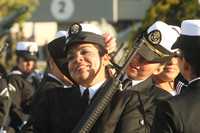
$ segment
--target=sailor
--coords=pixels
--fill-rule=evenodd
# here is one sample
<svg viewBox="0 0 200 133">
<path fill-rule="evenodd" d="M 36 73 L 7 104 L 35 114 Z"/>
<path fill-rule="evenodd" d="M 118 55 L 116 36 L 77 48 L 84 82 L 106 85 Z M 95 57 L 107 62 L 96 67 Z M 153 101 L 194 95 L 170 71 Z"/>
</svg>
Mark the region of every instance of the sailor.
<svg viewBox="0 0 200 133">
<path fill-rule="evenodd" d="M 10 73 L 8 73 L 7 79 L 9 83 L 13 85 L 16 89 L 16 95 L 12 101 L 12 103 L 9 116 L 10 117 L 10 121 L 9 126 L 10 126 L 15 129 L 16 132 L 19 132 L 20 128 L 25 124 L 29 116 L 30 106 L 30 104 L 31 98 L 35 90 L 35 88 L 38 84 L 39 83 L 39 79 L 35 71 L 36 65 L 37 56 L 38 48 L 37 44 L 34 42 L 29 42 L 23 41 L 17 43 L 16 50 L 17 57 L 16 60 L 16 66 L 14 66 Z"/>
<path fill-rule="evenodd" d="M 199 88 L 200 84 L 200 64 L 199 60 L 200 56 L 199 49 L 200 51 L 200 20 L 184 20 L 181 24 L 181 33 L 180 37 L 177 42 L 173 45 L 172 49 L 179 48 L 180 52 L 179 56 L 180 56 L 179 64 L 181 72 L 184 77 L 188 82 L 187 90 L 182 93 L 181 94 L 164 101 L 159 104 L 157 108 L 153 126 L 152 133 L 158 133 L 156 132 L 163 133 L 198 133 L 200 130 L 200 122 L 199 124 L 200 118 L 199 114 L 200 108 L 199 102 L 200 96 L 200 92 Z"/>
</svg>

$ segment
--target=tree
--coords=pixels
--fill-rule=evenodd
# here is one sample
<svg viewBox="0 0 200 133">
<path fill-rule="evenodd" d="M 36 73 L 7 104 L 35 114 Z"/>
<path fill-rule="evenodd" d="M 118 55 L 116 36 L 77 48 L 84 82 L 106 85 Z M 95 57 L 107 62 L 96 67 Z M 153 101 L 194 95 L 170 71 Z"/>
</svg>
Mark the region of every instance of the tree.
<svg viewBox="0 0 200 133">
<path fill-rule="evenodd" d="M 39 4 L 37 0 L 0 0 L 0 10 L 1 8 L 0 17 L 0 50 L 6 43 L 10 44 L 6 52 L 6 54 L 3 54 L 5 56 L 0 58 L 0 63 L 5 64 L 7 68 L 13 64 L 12 60 L 13 54 L 12 54 L 14 50 L 13 49 L 14 45 L 11 44 L 15 44 L 16 40 L 16 38 L 14 38 L 9 34 L 10 29 L 15 22 L 18 22 L 20 27 L 21 28 L 22 28 L 21 24 L 26 20 L 31 17 L 31 15 L 34 10 L 37 6 Z M 18 17 L 11 17 L 13 16 L 20 16 Z M 1 54 L 0 52 L 0 56 L 2 56 L 2 52 Z M 11 61 L 12 63 L 8 63 Z M 28 8 L 28 10 L 25 9 Z M 13 18 L 15 19 L 10 19 Z M 18 33 L 20 33 L 19 31 Z M 19 13 L 20 12 L 22 13 Z"/>
<path fill-rule="evenodd" d="M 181 22 L 186 19 L 195 19 L 200 18 L 200 6 L 198 0 L 154 0 L 153 4 L 151 6 L 148 10 L 146 16 L 143 20 L 142 22 L 142 26 L 139 31 L 143 30 L 151 24 L 157 20 L 161 20 L 169 24 L 176 25 L 180 25 Z"/>
<path fill-rule="evenodd" d="M 26 6 L 30 9 L 29 10 L 20 20 L 22 21 L 25 20 L 30 17 L 32 13 L 39 3 L 38 0 L 1 0 L 0 3 L 0 10 L 1 8 L 0 17 L 2 18 L 8 15 L 12 12 L 21 7 L 22 6 Z"/>
</svg>

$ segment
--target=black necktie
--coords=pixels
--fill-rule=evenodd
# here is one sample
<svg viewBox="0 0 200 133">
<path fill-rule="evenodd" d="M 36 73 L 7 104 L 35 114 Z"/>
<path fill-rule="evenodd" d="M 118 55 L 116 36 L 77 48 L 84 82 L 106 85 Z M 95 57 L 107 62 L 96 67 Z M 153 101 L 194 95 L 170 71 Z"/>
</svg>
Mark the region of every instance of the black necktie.
<svg viewBox="0 0 200 133">
<path fill-rule="evenodd" d="M 79 101 L 80 99 L 78 106 L 77 104 L 78 111 L 76 111 L 80 113 L 77 113 L 76 117 L 77 115 L 77 118 L 81 118 L 81 117 L 85 112 L 88 106 L 89 98 L 89 90 L 90 89 L 86 88 L 83 93 L 84 94 L 80 95 L 80 97 Z M 80 92 L 78 93 L 80 94 Z"/>
<path fill-rule="evenodd" d="M 126 78 L 123 82 L 122 80 L 123 89 L 127 89 L 132 83 L 132 81 L 130 79 Z"/>
<path fill-rule="evenodd" d="M 83 105 L 87 106 L 89 102 L 89 89 L 87 89 L 89 88 L 85 89 L 83 95 L 81 96 L 81 100 L 83 104 Z"/>
</svg>

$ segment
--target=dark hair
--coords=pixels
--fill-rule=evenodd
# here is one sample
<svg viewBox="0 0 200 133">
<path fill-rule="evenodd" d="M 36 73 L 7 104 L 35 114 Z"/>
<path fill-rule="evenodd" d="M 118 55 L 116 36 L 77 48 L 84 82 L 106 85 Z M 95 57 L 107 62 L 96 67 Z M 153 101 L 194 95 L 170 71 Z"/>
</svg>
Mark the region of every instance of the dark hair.
<svg viewBox="0 0 200 133">
<path fill-rule="evenodd" d="M 99 54 L 101 57 L 105 55 L 106 53 L 105 48 L 102 46 L 95 44 L 96 47 L 98 47 Z"/>
<path fill-rule="evenodd" d="M 200 54 L 198 50 L 199 50 L 199 49 L 191 47 L 187 47 L 187 50 L 183 50 L 183 56 L 185 59 L 190 65 L 192 69 L 192 74 L 197 75 L 195 76 L 200 76 L 200 68 L 199 70 L 200 66 L 200 60 L 199 62 L 200 57 Z"/>
</svg>

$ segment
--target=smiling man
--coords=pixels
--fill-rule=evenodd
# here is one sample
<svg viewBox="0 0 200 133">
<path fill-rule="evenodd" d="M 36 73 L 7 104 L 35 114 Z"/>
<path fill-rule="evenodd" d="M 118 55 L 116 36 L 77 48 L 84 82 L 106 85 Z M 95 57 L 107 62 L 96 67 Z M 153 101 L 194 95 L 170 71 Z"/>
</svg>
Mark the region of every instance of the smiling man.
<svg viewBox="0 0 200 133">
<path fill-rule="evenodd" d="M 175 54 L 173 50 L 171 50 L 171 46 L 175 43 L 179 35 L 171 26 L 161 21 L 157 21 L 149 26 L 143 34 L 139 38 L 134 45 L 140 44 L 136 56 L 132 60 L 129 65 L 127 69 L 127 78 L 131 81 L 127 89 L 133 90 L 137 92 L 139 96 L 138 102 L 140 106 L 136 106 L 138 107 L 134 110 L 138 110 L 139 113 L 135 114 L 134 126 L 132 127 L 135 128 L 134 132 L 138 132 L 143 133 L 150 132 L 151 127 L 154 115 L 156 105 L 159 100 L 167 98 L 171 95 L 161 89 L 157 87 L 152 77 L 153 77 L 162 73 L 165 64 L 170 61 L 170 60 Z"/>
</svg>

